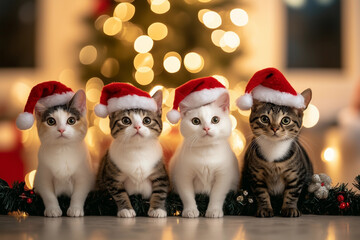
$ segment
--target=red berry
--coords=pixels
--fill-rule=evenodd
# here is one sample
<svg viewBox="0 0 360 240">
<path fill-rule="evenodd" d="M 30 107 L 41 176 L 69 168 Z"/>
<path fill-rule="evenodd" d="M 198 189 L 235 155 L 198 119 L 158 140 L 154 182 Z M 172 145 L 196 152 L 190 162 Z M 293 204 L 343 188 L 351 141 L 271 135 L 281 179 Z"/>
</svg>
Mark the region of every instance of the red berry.
<svg viewBox="0 0 360 240">
<path fill-rule="evenodd" d="M 323 182 L 322 181 L 321 186 L 324 186 L 326 184 Z"/>
<path fill-rule="evenodd" d="M 34 191 L 30 191 L 30 194 L 33 195 L 34 195 Z"/>
<path fill-rule="evenodd" d="M 346 208 L 346 203 L 345 202 L 341 202 L 339 206 L 339 208 L 343 210 L 344 209 Z"/>
<path fill-rule="evenodd" d="M 350 203 L 348 201 L 346 204 L 346 208 L 350 208 Z"/>
<path fill-rule="evenodd" d="M 33 202 L 31 198 L 28 198 L 27 201 L 28 204 L 31 204 Z"/>
<path fill-rule="evenodd" d="M 343 202 L 344 200 L 344 196 L 342 195 L 338 195 L 337 198 L 338 203 L 339 202 Z"/>
</svg>

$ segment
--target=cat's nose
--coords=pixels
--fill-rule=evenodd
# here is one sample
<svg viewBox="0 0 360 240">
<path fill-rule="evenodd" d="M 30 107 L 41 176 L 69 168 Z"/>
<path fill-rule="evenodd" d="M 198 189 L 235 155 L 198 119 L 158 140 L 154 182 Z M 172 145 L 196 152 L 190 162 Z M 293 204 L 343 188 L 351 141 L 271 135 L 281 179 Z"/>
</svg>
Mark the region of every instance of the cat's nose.
<svg viewBox="0 0 360 240">
<path fill-rule="evenodd" d="M 141 126 L 137 125 L 133 127 L 137 130 L 138 130 L 142 127 Z"/>
<path fill-rule="evenodd" d="M 279 127 L 271 127 L 271 128 L 274 132 L 275 134 L 279 129 Z"/>
<path fill-rule="evenodd" d="M 211 129 L 208 127 L 204 127 L 203 130 L 205 130 L 207 132 Z"/>
<path fill-rule="evenodd" d="M 66 131 L 65 130 L 65 129 L 58 129 L 58 133 L 59 131 L 61 134 Z"/>
</svg>

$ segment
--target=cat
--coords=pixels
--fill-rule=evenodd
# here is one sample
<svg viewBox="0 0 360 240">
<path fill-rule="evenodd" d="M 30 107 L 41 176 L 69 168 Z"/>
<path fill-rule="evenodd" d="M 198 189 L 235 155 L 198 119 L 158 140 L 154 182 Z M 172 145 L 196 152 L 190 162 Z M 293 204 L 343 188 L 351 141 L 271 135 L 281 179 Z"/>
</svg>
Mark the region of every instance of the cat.
<svg viewBox="0 0 360 240">
<path fill-rule="evenodd" d="M 170 161 L 170 178 L 176 192 L 180 195 L 183 205 L 182 217 L 195 218 L 199 216 L 199 212 L 195 200 L 195 194 L 199 193 L 208 194 L 210 199 L 205 216 L 211 218 L 223 217 L 223 204 L 227 193 L 231 190 L 236 190 L 239 182 L 239 172 L 237 159 L 230 147 L 228 140 L 232 130 L 231 121 L 229 115 L 229 97 L 228 93 L 224 93 L 215 101 L 209 104 L 197 108 L 184 111 L 180 125 L 180 131 L 184 138 L 183 142 L 177 149 L 174 155 Z"/>
<path fill-rule="evenodd" d="M 39 161 L 34 183 L 35 192 L 39 193 L 43 200 L 45 207 L 44 216 L 51 217 L 59 217 L 63 215 L 56 196 L 63 195 L 71 196 L 70 206 L 67 211 L 67 216 L 76 217 L 84 216 L 84 211 L 83 207 L 87 195 L 94 185 L 94 175 L 90 166 L 90 156 L 84 140 L 87 131 L 86 108 L 86 97 L 83 90 L 79 90 L 67 104 L 47 108 L 38 102 L 35 107 L 35 113 L 37 121 L 37 129 L 41 144 L 38 154 Z"/>
<path fill-rule="evenodd" d="M 167 216 L 165 204 L 169 187 L 169 180 L 163 162 L 163 153 L 158 138 L 162 131 L 162 122 L 161 118 L 162 112 L 162 93 L 160 89 L 152 96 L 157 104 L 157 111 L 150 111 L 137 108 L 133 109 L 121 110 L 110 113 L 109 117 L 110 121 L 111 134 L 114 139 L 107 153 L 101 161 L 98 172 L 96 184 L 98 189 L 107 190 L 116 202 L 118 210 L 117 217 L 135 217 L 136 213 L 133 208 L 129 199 L 129 195 L 137 194 L 141 194 L 144 199 L 150 199 L 150 207 L 148 211 L 148 216 L 161 218 Z"/>
<path fill-rule="evenodd" d="M 283 196 L 283 203 L 281 211 L 281 215 L 285 217 L 299 217 L 301 214 L 297 207 L 298 198 L 304 185 L 310 181 L 313 174 L 313 168 L 307 153 L 298 140 L 298 135 L 301 129 L 302 124 L 303 112 L 307 107 L 310 102 L 312 94 L 310 88 L 301 93 L 305 101 L 305 108 L 297 108 L 277 105 L 270 103 L 254 100 L 254 104 L 251 110 L 249 121 L 254 137 L 245 154 L 244 165 L 242 172 L 242 188 L 252 190 L 256 197 L 258 203 L 256 217 L 270 217 L 275 216 L 271 205 L 270 196 Z"/>
</svg>

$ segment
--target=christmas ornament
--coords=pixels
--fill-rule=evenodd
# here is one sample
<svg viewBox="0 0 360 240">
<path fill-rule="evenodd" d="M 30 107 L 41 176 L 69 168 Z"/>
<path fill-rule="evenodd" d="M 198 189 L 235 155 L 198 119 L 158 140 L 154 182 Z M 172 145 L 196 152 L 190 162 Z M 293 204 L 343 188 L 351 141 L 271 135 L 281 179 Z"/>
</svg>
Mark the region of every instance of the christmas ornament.
<svg viewBox="0 0 360 240">
<path fill-rule="evenodd" d="M 323 173 L 319 173 L 321 174 L 314 174 L 312 178 L 312 181 L 308 188 L 309 193 L 310 192 L 313 192 L 315 196 L 319 199 L 325 199 L 328 197 L 329 191 L 331 188 L 331 178 L 325 174 Z"/>
<path fill-rule="evenodd" d="M 255 73 L 248 83 L 245 89 L 245 94 L 239 97 L 236 102 L 237 106 L 242 110 L 248 110 L 252 107 L 253 103 L 253 99 L 263 102 L 267 102 L 272 103 L 278 105 L 286 106 L 298 108 L 305 108 L 304 97 L 296 92 L 284 76 L 280 71 L 274 68 L 266 68 Z"/>
<path fill-rule="evenodd" d="M 341 202 L 339 206 L 340 209 L 344 210 L 346 207 L 346 203 L 345 202 Z"/>
<path fill-rule="evenodd" d="M 173 109 L 166 114 L 167 118 L 172 124 L 176 124 L 181 118 L 181 113 L 184 109 L 189 110 L 189 105 L 192 108 L 196 108 L 213 102 L 220 96 L 224 93 L 228 92 L 226 88 L 218 81 L 212 77 L 205 77 L 192 80 L 182 85 L 175 90 L 175 95 L 173 105 Z M 180 113 L 178 110 L 179 107 Z"/>
<path fill-rule="evenodd" d="M 139 108 L 151 111 L 157 111 L 157 105 L 155 101 L 148 93 L 141 90 L 129 84 L 116 82 L 117 83 L 111 83 L 103 87 L 100 99 L 100 104 L 96 105 L 94 110 L 96 115 L 99 117 L 105 118 L 109 113 L 120 110 L 127 109 Z"/>
<path fill-rule="evenodd" d="M 33 112 L 37 104 L 41 104 L 47 108 L 58 105 L 61 105 L 66 103 L 73 97 L 74 93 L 70 88 L 59 82 L 55 81 L 48 81 L 39 84 L 33 87 L 31 91 L 24 109 L 24 112 L 19 115 L 16 120 L 16 124 L 19 129 L 24 130 L 31 128 L 34 122 Z"/>
<path fill-rule="evenodd" d="M 27 198 L 27 203 L 30 204 L 33 202 L 31 198 Z"/>
<path fill-rule="evenodd" d="M 340 195 L 337 196 L 337 201 L 339 202 L 343 202 L 344 200 L 344 196 L 340 194 Z"/>
</svg>

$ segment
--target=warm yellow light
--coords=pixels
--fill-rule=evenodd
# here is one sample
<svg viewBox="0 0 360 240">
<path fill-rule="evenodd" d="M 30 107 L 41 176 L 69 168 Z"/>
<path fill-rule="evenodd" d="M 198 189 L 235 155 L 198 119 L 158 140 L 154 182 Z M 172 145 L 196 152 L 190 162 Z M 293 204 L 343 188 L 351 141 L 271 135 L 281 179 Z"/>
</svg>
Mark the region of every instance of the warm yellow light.
<svg viewBox="0 0 360 240">
<path fill-rule="evenodd" d="M 96 60 L 97 56 L 97 52 L 96 48 L 92 45 L 88 45 L 84 47 L 80 50 L 79 57 L 81 63 L 87 65 L 92 63 Z"/>
<path fill-rule="evenodd" d="M 34 179 L 36 174 L 36 170 L 32 170 L 32 171 L 26 174 L 25 177 L 25 183 L 27 188 L 29 189 L 33 189 L 34 183 Z"/>
<path fill-rule="evenodd" d="M 95 103 L 100 101 L 101 91 L 101 90 L 95 88 L 91 88 L 86 91 L 86 96 L 88 100 L 88 101 L 93 102 Z"/>
<path fill-rule="evenodd" d="M 109 78 L 113 77 L 117 75 L 119 71 L 119 65 L 118 61 L 114 58 L 107 58 L 103 64 L 101 68 L 101 74 L 106 77 Z"/>
<path fill-rule="evenodd" d="M 251 110 L 246 110 L 246 111 L 238 109 L 238 111 L 242 116 L 249 117 L 251 113 Z"/>
<path fill-rule="evenodd" d="M 163 65 L 166 71 L 170 73 L 174 73 L 179 71 L 181 66 L 181 57 L 178 53 L 174 52 L 170 52 L 165 55 Z"/>
<path fill-rule="evenodd" d="M 101 90 L 104 85 L 103 81 L 100 78 L 94 77 L 92 78 L 91 78 L 87 81 L 86 86 L 86 90 L 89 90 L 93 88 Z"/>
<path fill-rule="evenodd" d="M 151 5 L 150 7 L 151 11 L 152 11 L 157 14 L 163 14 L 169 11 L 170 7 L 170 2 L 167 0 L 153 0 L 151 1 Z"/>
<path fill-rule="evenodd" d="M 197 0 L 202 3 L 207 3 L 213 1 L 211 0 Z"/>
<path fill-rule="evenodd" d="M 137 70 L 142 67 L 147 67 L 152 68 L 154 64 L 154 60 L 152 54 L 150 53 L 139 53 L 141 54 L 137 54 L 134 59 L 134 66 Z"/>
<path fill-rule="evenodd" d="M 112 132 L 111 131 L 109 126 L 110 122 L 109 118 L 102 118 L 100 119 L 99 120 L 99 127 L 102 132 L 107 135 L 108 135 Z"/>
<path fill-rule="evenodd" d="M 237 126 L 237 122 L 236 118 L 232 115 L 230 113 L 230 118 L 232 126 L 232 130 L 234 130 Z"/>
<path fill-rule="evenodd" d="M 173 103 L 175 94 L 175 90 L 174 88 L 170 88 L 168 89 L 167 89 L 169 93 L 168 97 L 167 97 L 165 102 L 164 103 L 167 107 L 172 108 Z"/>
<path fill-rule="evenodd" d="M 235 155 L 238 156 L 242 153 L 244 149 L 246 144 L 246 140 L 243 134 L 238 129 L 234 129 L 232 132 L 230 139 L 230 143 L 233 151 L 234 151 Z"/>
<path fill-rule="evenodd" d="M 225 32 L 220 42 L 221 47 L 223 47 L 225 45 L 231 48 L 237 48 L 240 44 L 240 39 L 238 35 L 235 32 L 231 31 L 227 31 L 229 32 Z"/>
<path fill-rule="evenodd" d="M 336 160 L 337 156 L 337 151 L 333 148 L 329 147 L 327 148 L 323 151 L 322 156 L 323 161 L 330 162 L 332 162 Z"/>
<path fill-rule="evenodd" d="M 163 129 L 161 135 L 163 135 L 163 136 L 168 134 L 170 133 L 172 128 L 171 124 L 165 121 L 163 123 Z"/>
<path fill-rule="evenodd" d="M 164 88 L 164 87 L 160 85 L 157 85 L 153 87 L 149 92 L 150 96 L 152 96 L 159 90 L 163 90 Z"/>
<path fill-rule="evenodd" d="M 212 11 L 208 11 L 203 14 L 203 22 L 205 26 L 211 29 L 214 29 L 218 27 L 222 24 L 222 20 L 220 16 L 217 12 Z"/>
<path fill-rule="evenodd" d="M 96 145 L 96 139 L 98 139 L 99 132 L 97 127 L 93 126 L 88 129 L 87 134 L 85 138 L 85 141 L 89 147 L 90 148 L 94 148 Z"/>
<path fill-rule="evenodd" d="M 214 30 L 211 35 L 211 39 L 214 44 L 215 45 L 219 47 L 220 47 L 220 42 L 225 33 L 226 32 L 220 29 L 216 29 L 218 30 Z"/>
<path fill-rule="evenodd" d="M 216 79 L 227 88 L 229 88 L 229 82 L 227 78 L 221 75 L 215 75 L 211 76 L 214 77 Z"/>
<path fill-rule="evenodd" d="M 285 0 L 285 3 L 290 7 L 298 9 L 304 7 L 305 3 L 306 5 L 306 0 Z"/>
<path fill-rule="evenodd" d="M 95 21 L 94 25 L 97 30 L 99 30 L 103 29 L 103 26 L 105 22 L 110 16 L 106 15 L 102 15 L 98 17 Z"/>
<path fill-rule="evenodd" d="M 120 32 L 122 28 L 122 22 L 119 18 L 115 17 L 109 17 L 105 22 L 103 28 L 103 30 L 106 35 L 113 36 Z"/>
<path fill-rule="evenodd" d="M 247 12 L 242 9 L 237 8 L 230 11 L 230 18 L 233 23 L 238 26 L 243 26 L 247 24 L 248 22 L 248 16 Z"/>
<path fill-rule="evenodd" d="M 318 123 L 320 116 L 319 109 L 318 111 L 317 107 L 311 104 L 309 104 L 307 108 L 304 112 L 303 121 L 303 125 L 305 128 L 309 128 L 313 127 Z"/>
<path fill-rule="evenodd" d="M 14 150 L 17 146 L 17 136 L 16 132 L 13 127 L 13 123 L 10 121 L 0 121 L 0 152 L 7 152 L 14 151 Z"/>
<path fill-rule="evenodd" d="M 198 13 L 198 18 L 201 23 L 204 23 L 203 18 L 203 17 L 205 13 L 211 11 L 208 9 L 201 9 Z"/>
<path fill-rule="evenodd" d="M 236 105 L 236 99 L 238 98 L 238 94 L 237 91 L 231 89 L 227 90 L 229 91 L 230 101 L 230 111 L 236 111 L 238 109 Z"/>
<path fill-rule="evenodd" d="M 128 21 L 134 16 L 135 12 L 135 7 L 131 4 L 127 2 L 123 2 L 123 3 L 118 4 L 114 10 L 114 17 L 118 17 L 121 20 L 125 22 L 126 21 Z"/>
<path fill-rule="evenodd" d="M 135 51 L 139 52 L 140 53 L 144 53 L 148 52 L 152 49 L 153 45 L 153 41 L 150 37 L 146 35 L 142 35 L 137 38 L 134 43 L 134 47 Z"/>
<path fill-rule="evenodd" d="M 140 36 L 144 34 L 141 28 L 138 26 L 130 22 L 125 22 L 123 28 L 121 35 L 121 39 L 122 39 L 128 42 L 129 43 L 134 43 L 135 40 Z"/>
<path fill-rule="evenodd" d="M 194 52 L 189 52 L 191 53 L 186 54 L 184 58 L 184 63 L 185 67 L 189 72 L 194 73 L 200 72 L 203 69 L 204 65 L 204 61 L 203 57 L 199 54 Z"/>
<path fill-rule="evenodd" d="M 11 94 L 12 98 L 16 100 L 18 102 L 19 106 L 24 106 L 26 102 L 28 97 L 31 90 L 30 86 L 25 83 L 26 82 L 18 81 L 11 87 Z"/>
<path fill-rule="evenodd" d="M 150 37 L 154 40 L 161 40 L 165 38 L 167 36 L 168 32 L 167 26 L 164 24 L 159 22 L 155 22 L 148 27 L 148 32 L 147 30 L 149 37 Z"/>
<path fill-rule="evenodd" d="M 154 73 L 152 69 L 148 67 L 141 67 L 136 71 L 135 76 L 135 80 L 141 85 L 147 85 L 151 83 L 153 81 L 154 77 Z"/>
<path fill-rule="evenodd" d="M 77 79 L 75 72 L 71 69 L 64 69 L 59 75 L 59 81 L 68 86 L 71 87 Z"/>
</svg>

